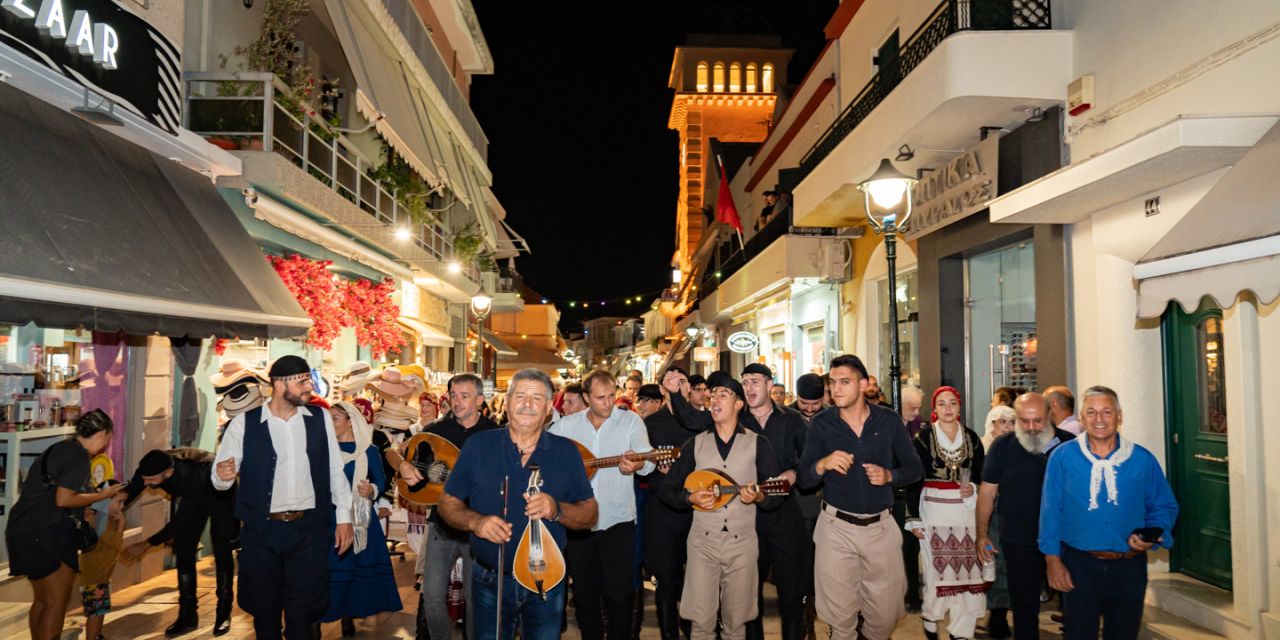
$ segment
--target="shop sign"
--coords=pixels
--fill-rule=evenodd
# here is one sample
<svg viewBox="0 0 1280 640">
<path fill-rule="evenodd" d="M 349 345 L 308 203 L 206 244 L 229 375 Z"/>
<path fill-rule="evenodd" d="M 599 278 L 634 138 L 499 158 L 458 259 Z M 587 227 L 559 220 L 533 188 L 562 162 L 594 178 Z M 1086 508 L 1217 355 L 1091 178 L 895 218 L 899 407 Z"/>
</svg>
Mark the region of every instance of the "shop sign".
<svg viewBox="0 0 1280 640">
<path fill-rule="evenodd" d="M 120 107 L 139 115 L 175 136 L 180 126 L 181 101 L 181 79 L 180 49 L 147 22 L 119 4 L 118 0 L 0 0 L 0 43 L 58 74 L 66 77 L 96 94 L 94 100 L 108 99 Z"/>
<path fill-rule="evenodd" d="M 699 362 L 710 363 L 715 362 L 719 351 L 714 347 L 695 347 L 693 357 L 694 361 Z"/>
<path fill-rule="evenodd" d="M 753 333 L 744 331 L 740 331 L 732 334 L 727 338 L 726 343 L 729 349 L 736 353 L 749 353 L 753 352 L 758 348 L 759 342 L 759 338 Z"/>
<path fill-rule="evenodd" d="M 997 196 L 998 153 L 998 137 L 991 136 L 938 169 L 927 174 L 916 184 L 913 195 L 913 213 L 903 239 L 911 241 L 986 208 L 988 202 Z"/>
</svg>

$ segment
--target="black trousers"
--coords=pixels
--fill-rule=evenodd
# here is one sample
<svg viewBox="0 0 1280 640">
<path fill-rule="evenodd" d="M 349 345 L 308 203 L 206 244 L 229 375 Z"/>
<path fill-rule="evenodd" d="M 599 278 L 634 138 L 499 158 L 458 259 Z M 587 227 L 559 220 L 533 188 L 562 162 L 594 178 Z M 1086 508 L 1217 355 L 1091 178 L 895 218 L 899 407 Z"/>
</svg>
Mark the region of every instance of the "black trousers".
<svg viewBox="0 0 1280 640">
<path fill-rule="evenodd" d="M 655 605 L 660 617 L 671 617 L 668 624 L 677 625 L 679 600 L 682 592 L 687 549 L 686 542 L 691 524 L 691 512 L 673 510 L 652 494 L 645 505 L 645 513 L 643 518 L 645 550 L 645 567 L 656 580 Z"/>
<path fill-rule="evenodd" d="M 1147 580 L 1147 561 L 1145 553 L 1128 559 L 1108 560 L 1095 558 L 1082 551 L 1063 545 L 1062 560 L 1070 574 L 1074 587 L 1071 592 L 1064 594 L 1064 639 L 1069 640 L 1094 640 L 1098 639 L 1100 622 L 1104 640 L 1131 640 L 1138 637 L 1141 626 Z"/>
<path fill-rule="evenodd" d="M 771 512 L 757 511 L 757 533 L 759 545 L 758 565 L 759 571 L 758 602 L 759 617 L 747 624 L 746 633 L 748 640 L 760 640 L 764 637 L 762 621 L 765 614 L 763 599 L 763 583 L 769 576 L 776 588 L 778 607 L 782 624 L 783 640 L 797 640 L 804 633 L 801 627 L 804 613 L 804 599 L 813 584 L 812 563 L 803 561 L 810 556 L 811 539 L 807 534 L 805 523 L 796 500 L 788 496 L 777 510 Z"/>
<path fill-rule="evenodd" d="M 623 640 L 630 637 L 633 601 L 635 522 L 623 522 L 600 531 L 582 532 L 570 532 L 566 553 L 575 606 L 575 617 L 584 640 L 601 640 L 605 637 L 604 612 L 608 615 L 608 637 L 612 640 Z"/>
<path fill-rule="evenodd" d="M 284 618 L 284 636 L 291 640 L 310 640 L 312 624 L 321 620 L 329 605 L 329 549 L 334 545 L 334 528 L 329 516 L 312 509 L 301 519 L 289 522 L 272 520 L 244 525 L 241 534 L 240 574 L 238 602 L 242 609 L 253 616 L 256 639 L 277 640 L 281 638 L 281 614 Z"/>
<path fill-rule="evenodd" d="M 1015 640 L 1038 640 L 1039 634 L 1040 591 L 1046 576 L 1046 568 L 1044 556 L 1039 551 L 1036 545 L 1002 542 L 1000 552 L 1004 557 L 1008 587 L 1013 615 L 1014 635 Z"/>
<path fill-rule="evenodd" d="M 920 561 L 920 552 L 919 539 L 909 533 L 902 536 L 903 540 L 902 547 L 903 558 L 906 575 L 907 587 L 905 602 L 919 608 L 922 603 L 922 590 L 919 567 Z M 905 490 L 895 490 L 895 501 L 891 512 L 900 529 L 905 525 L 907 500 Z M 1039 592 L 1037 588 L 1037 596 Z"/>
<path fill-rule="evenodd" d="M 239 536 L 240 523 L 234 514 L 235 491 L 234 487 L 224 492 L 215 492 L 211 495 L 185 498 L 172 498 L 178 501 L 174 511 L 174 530 L 173 549 L 178 573 L 195 573 L 198 545 L 206 524 L 210 525 L 210 534 L 217 572 L 230 572 L 234 570 L 233 555 L 234 542 Z"/>
</svg>

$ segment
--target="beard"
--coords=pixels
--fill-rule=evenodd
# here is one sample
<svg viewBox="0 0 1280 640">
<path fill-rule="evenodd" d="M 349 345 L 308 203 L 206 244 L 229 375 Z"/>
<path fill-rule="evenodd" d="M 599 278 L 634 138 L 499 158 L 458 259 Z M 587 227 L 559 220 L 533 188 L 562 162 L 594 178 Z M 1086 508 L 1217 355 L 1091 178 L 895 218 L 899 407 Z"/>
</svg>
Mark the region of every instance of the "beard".
<svg viewBox="0 0 1280 640">
<path fill-rule="evenodd" d="M 286 391 L 283 394 L 283 398 L 291 404 L 298 407 L 306 405 L 311 401 L 312 392 L 307 391 L 296 394 L 291 394 Z"/>
<path fill-rule="evenodd" d="M 1015 428 L 1015 435 L 1020 445 L 1027 451 L 1034 454 L 1043 453 L 1045 448 L 1053 438 L 1054 432 L 1050 429 L 1044 429 L 1036 434 L 1032 434 L 1020 428 Z"/>
</svg>

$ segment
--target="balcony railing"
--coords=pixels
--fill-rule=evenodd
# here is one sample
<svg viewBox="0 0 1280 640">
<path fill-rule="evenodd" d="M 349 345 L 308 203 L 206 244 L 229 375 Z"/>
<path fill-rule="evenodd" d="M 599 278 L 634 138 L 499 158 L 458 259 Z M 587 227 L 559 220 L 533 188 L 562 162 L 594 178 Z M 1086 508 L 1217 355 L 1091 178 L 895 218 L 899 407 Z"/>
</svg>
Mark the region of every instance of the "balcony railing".
<svg viewBox="0 0 1280 640">
<path fill-rule="evenodd" d="M 256 72 L 228 73 L 188 72 L 186 78 L 186 108 L 183 114 L 185 127 L 223 148 L 250 151 L 264 151 L 277 153 L 367 213 L 373 222 L 410 229 L 412 242 L 433 257 L 442 261 L 452 260 L 454 254 L 451 237 L 441 223 L 426 224 L 414 222 L 408 197 L 400 197 L 369 176 L 369 170 L 378 166 L 378 162 L 364 157 L 347 137 L 324 121 L 310 116 L 311 109 L 303 109 L 301 117 L 285 105 L 289 95 L 288 87 L 273 74 Z"/>
<path fill-rule="evenodd" d="M 1050 29 L 1050 0 L 943 0 L 901 48 L 898 56 L 883 65 L 800 161 L 801 180 L 815 169 L 888 95 L 907 76 L 947 37 L 960 31 Z"/>
<path fill-rule="evenodd" d="M 448 107 L 455 115 L 467 135 L 487 163 L 488 140 L 449 68 L 436 47 L 411 0 L 382 0 L 382 4 L 389 13 L 421 63 L 443 96 Z"/>
</svg>

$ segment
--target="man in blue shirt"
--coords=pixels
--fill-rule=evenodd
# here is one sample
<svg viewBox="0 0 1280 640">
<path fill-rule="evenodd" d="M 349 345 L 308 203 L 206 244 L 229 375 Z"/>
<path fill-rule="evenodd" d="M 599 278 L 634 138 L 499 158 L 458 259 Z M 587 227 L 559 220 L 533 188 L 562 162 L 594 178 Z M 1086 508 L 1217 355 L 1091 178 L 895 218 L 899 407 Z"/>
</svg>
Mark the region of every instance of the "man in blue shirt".
<svg viewBox="0 0 1280 640">
<path fill-rule="evenodd" d="M 1101 619 L 1106 639 L 1136 639 L 1140 629 L 1147 578 L 1146 552 L 1157 546 L 1170 547 L 1178 506 L 1156 458 L 1146 449 L 1118 435 L 1123 416 L 1117 394 L 1109 388 L 1095 385 L 1083 392 L 1083 434 L 1056 449 L 1049 460 L 1044 483 L 1040 519 L 1039 548 L 1045 555 L 1049 585 L 1064 594 L 1064 638 L 1096 640 Z"/>
<path fill-rule="evenodd" d="M 604 640 L 606 610 L 610 638 L 630 637 L 633 614 L 635 569 L 632 556 L 619 551 L 635 547 L 637 511 L 634 473 L 649 474 L 655 469 L 654 463 L 633 458 L 632 454 L 652 451 L 644 422 L 637 413 L 614 407 L 618 389 L 612 374 L 605 370 L 594 370 L 582 382 L 587 401 L 587 409 L 564 418 L 551 426 L 551 433 L 573 440 L 585 447 L 597 458 L 622 456 L 617 467 L 598 469 L 590 482 L 600 508 L 597 523 L 591 530 L 571 533 L 567 550 L 567 560 L 574 591 L 575 615 L 583 640 Z"/>
<path fill-rule="evenodd" d="M 511 573 L 519 539 L 532 517 L 542 519 L 562 553 L 566 543 L 566 528 L 588 530 L 597 522 L 598 510 L 578 448 L 568 439 L 543 431 L 542 424 L 550 412 L 554 389 L 546 373 L 526 368 L 513 375 L 508 390 L 508 428 L 474 434 L 467 441 L 450 476 L 438 507 L 447 524 L 471 533 L 471 548 L 474 558 L 472 580 L 477 640 L 512 639 L 517 621 L 521 622 L 522 637 L 528 640 L 556 640 L 559 636 L 565 601 L 564 581 L 548 588 L 545 599 L 519 585 Z M 526 497 L 525 492 L 534 463 L 541 469 L 543 484 L 539 493 Z M 497 613 L 497 589 L 503 588 L 501 632 L 493 626 Z M 509 482 L 505 503 L 500 493 L 504 478 Z M 499 545 L 503 545 L 504 559 L 499 563 Z"/>
</svg>

